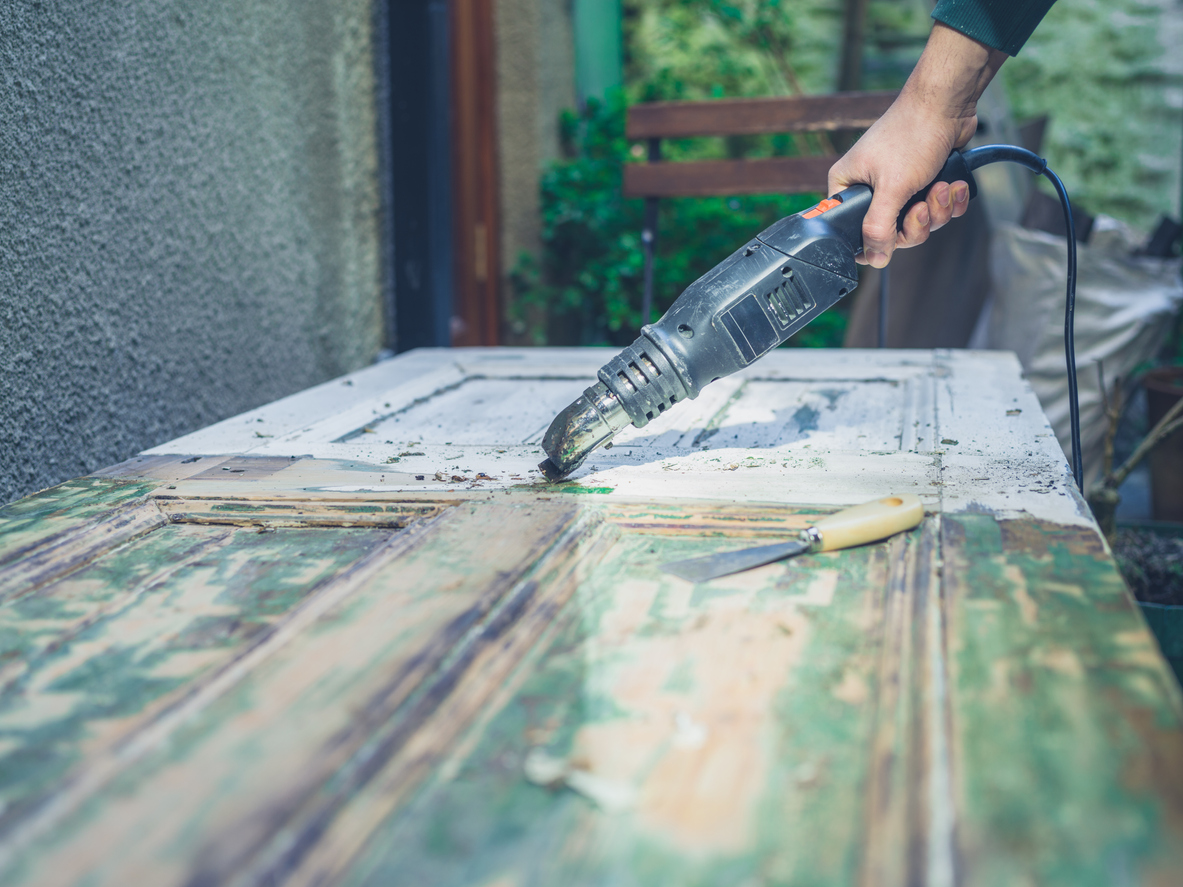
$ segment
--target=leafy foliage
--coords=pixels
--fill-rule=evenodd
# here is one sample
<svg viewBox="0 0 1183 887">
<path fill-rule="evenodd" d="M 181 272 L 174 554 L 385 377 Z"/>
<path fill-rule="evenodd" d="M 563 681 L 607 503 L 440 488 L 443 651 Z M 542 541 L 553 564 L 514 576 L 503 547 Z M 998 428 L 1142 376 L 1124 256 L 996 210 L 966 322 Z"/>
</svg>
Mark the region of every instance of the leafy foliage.
<svg viewBox="0 0 1183 887">
<path fill-rule="evenodd" d="M 832 91 L 837 61 L 836 48 L 842 29 L 842 0 L 643 0 L 626 0 L 627 81 L 634 87 L 630 97 L 635 101 L 679 100 Z"/>
<path fill-rule="evenodd" d="M 643 253 L 641 239 L 643 200 L 622 198 L 621 187 L 624 163 L 631 149 L 624 135 L 625 102 L 618 93 L 607 104 L 591 100 L 582 114 L 565 114 L 563 126 L 569 157 L 551 165 L 542 178 L 543 252 L 541 263 L 524 254 L 515 269 L 514 319 L 525 326 L 534 343 L 606 344 L 621 345 L 633 341 L 642 323 Z M 686 286 L 777 218 L 802 210 L 817 200 L 817 195 L 666 199 L 660 203 L 654 291 L 654 320 L 661 315 Z M 840 345 L 845 321 L 837 313 L 805 328 L 794 345 Z"/>
</svg>

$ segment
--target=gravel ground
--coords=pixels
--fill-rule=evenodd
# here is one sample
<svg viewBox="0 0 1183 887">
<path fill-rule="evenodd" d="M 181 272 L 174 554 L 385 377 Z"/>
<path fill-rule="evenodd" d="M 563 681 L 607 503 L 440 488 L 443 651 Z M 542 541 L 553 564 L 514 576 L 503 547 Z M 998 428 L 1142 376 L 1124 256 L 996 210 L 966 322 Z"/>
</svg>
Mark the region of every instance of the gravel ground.
<svg viewBox="0 0 1183 887">
<path fill-rule="evenodd" d="M 1140 529 L 1119 529 L 1112 542 L 1112 549 L 1124 578 L 1138 600 L 1149 603 L 1172 605 L 1183 605 L 1183 539 Z"/>
</svg>

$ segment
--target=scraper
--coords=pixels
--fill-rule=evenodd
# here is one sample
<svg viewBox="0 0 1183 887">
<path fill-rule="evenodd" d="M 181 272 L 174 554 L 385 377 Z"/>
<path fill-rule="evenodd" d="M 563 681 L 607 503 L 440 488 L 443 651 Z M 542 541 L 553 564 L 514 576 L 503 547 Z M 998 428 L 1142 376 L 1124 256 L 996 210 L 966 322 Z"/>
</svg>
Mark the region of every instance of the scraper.
<svg viewBox="0 0 1183 887">
<path fill-rule="evenodd" d="M 846 509 L 825 517 L 803 530 L 797 539 L 789 541 L 667 563 L 661 566 L 663 570 L 688 581 L 698 583 L 765 565 L 804 553 L 837 550 L 878 541 L 917 526 L 923 518 L 923 505 L 914 493 L 883 498 Z"/>
</svg>

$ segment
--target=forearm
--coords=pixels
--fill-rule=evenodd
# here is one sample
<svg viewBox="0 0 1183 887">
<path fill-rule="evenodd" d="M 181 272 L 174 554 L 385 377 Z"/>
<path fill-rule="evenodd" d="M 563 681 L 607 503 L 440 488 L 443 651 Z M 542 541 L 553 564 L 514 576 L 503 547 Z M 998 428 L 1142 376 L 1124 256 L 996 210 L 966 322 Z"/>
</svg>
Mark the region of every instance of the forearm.
<svg viewBox="0 0 1183 887">
<path fill-rule="evenodd" d="M 926 116 L 936 116 L 960 125 L 961 130 L 954 146 L 961 146 L 971 137 L 976 126 L 976 108 L 978 99 L 1008 56 L 999 50 L 993 49 L 937 21 L 934 26 L 924 51 L 901 93 L 899 103 Z"/>
<path fill-rule="evenodd" d="M 830 169 L 829 190 L 833 194 L 854 183 L 867 183 L 876 193 L 863 225 L 864 260 L 877 267 L 885 266 L 895 248 L 920 244 L 935 230 L 964 213 L 968 204 L 968 187 L 965 183 L 937 184 L 929 191 L 926 201 L 913 207 L 904 218 L 902 230 L 897 232 L 897 214 L 908 199 L 934 179 L 953 149 L 967 143 L 977 130 L 977 100 L 1008 56 L 937 22 L 920 59 L 896 101 L 847 154 Z"/>
</svg>

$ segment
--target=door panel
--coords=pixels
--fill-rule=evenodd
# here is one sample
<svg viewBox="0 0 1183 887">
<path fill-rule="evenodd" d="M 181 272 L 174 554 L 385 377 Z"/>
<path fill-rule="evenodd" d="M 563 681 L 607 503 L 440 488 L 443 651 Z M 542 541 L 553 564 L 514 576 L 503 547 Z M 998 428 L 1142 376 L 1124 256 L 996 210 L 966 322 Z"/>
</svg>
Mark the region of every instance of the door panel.
<svg viewBox="0 0 1183 887">
<path fill-rule="evenodd" d="M 1183 863 L 1183 701 L 1093 525 L 1067 486 L 1066 465 L 1011 357 L 951 354 L 778 354 L 620 440 L 564 485 L 531 483 L 538 428 L 593 379 L 603 353 L 462 351 L 410 355 L 239 418 L 0 510 L 0 882 L 18 884 L 327 884 L 1108 883 L 1116 859 L 1131 883 L 1168 883 Z M 813 556 L 694 586 L 660 572 L 663 561 L 787 538 L 831 507 L 906 489 L 920 490 L 929 513 L 918 530 L 872 546 Z"/>
<path fill-rule="evenodd" d="M 169 524 L 115 548 L 81 568 L 14 601 L 0 611 L 0 696 L 0 742 L 5 747 L 3 782 L 4 819 L 21 814 L 97 744 L 107 744 L 133 733 L 138 722 L 185 696 L 195 684 L 261 641 L 294 606 L 389 539 L 391 531 L 360 529 L 278 529 L 262 533 L 255 528 Z"/>
<path fill-rule="evenodd" d="M 554 416 L 571 402 L 573 386 L 571 380 L 528 377 L 509 379 L 493 379 L 469 376 L 459 384 L 417 401 L 395 414 L 371 423 L 360 433 L 372 433 L 381 438 L 391 438 L 412 445 L 440 446 L 445 444 L 470 445 L 538 444 Z M 455 421 L 461 415 L 467 420 L 462 423 Z"/>
</svg>

